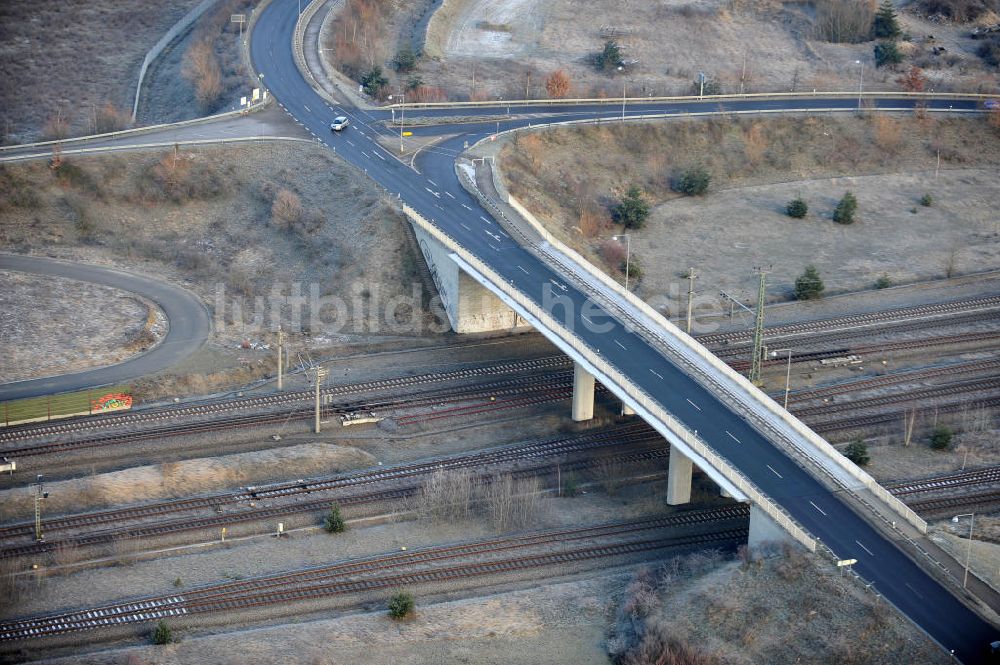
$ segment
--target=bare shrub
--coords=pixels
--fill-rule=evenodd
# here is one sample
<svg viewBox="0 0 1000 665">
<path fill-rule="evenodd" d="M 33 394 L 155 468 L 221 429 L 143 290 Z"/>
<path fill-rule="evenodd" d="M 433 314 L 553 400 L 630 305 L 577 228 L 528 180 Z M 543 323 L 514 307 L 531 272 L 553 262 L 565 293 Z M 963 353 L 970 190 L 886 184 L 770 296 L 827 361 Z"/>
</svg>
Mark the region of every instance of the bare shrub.
<svg viewBox="0 0 1000 665">
<path fill-rule="evenodd" d="M 626 259 L 626 247 L 620 242 L 613 239 L 607 239 L 601 243 L 599 253 L 609 267 L 615 270 L 622 270 Z"/>
<path fill-rule="evenodd" d="M 748 161 L 752 166 L 756 166 L 761 162 L 768 147 L 768 142 L 765 127 L 760 123 L 753 123 L 744 133 L 743 137 L 744 143 L 744 152 Z"/>
<path fill-rule="evenodd" d="M 1000 3 L 996 0 L 918 0 L 917 7 L 920 12 L 930 16 L 935 16 L 939 15 L 957 22 L 966 22 L 975 21 L 988 12 L 996 13 L 1000 11 Z"/>
<path fill-rule="evenodd" d="M 297 226 L 302 222 L 304 213 L 300 199 L 297 194 L 287 189 L 280 189 L 275 196 L 272 204 L 271 213 L 272 224 L 279 228 L 286 230 L 291 230 Z"/>
<path fill-rule="evenodd" d="M 894 154 L 899 150 L 902 138 L 902 127 L 898 121 L 885 115 L 878 114 L 873 117 L 872 121 L 875 140 L 876 145 L 887 153 Z"/>
<path fill-rule="evenodd" d="M 608 496 L 614 496 L 622 487 L 626 481 L 625 477 L 626 469 L 625 465 L 619 461 L 611 459 L 601 459 L 594 467 L 592 472 L 595 480 L 600 483 Z"/>
<path fill-rule="evenodd" d="M 876 11 L 876 0 L 819 0 L 816 5 L 816 15 L 814 27 L 816 35 L 819 39 L 836 43 L 856 43 L 869 39 Z"/>
<path fill-rule="evenodd" d="M 571 89 L 571 81 L 568 74 L 564 70 L 560 69 L 549 75 L 545 83 L 546 92 L 550 98 L 557 99 L 563 98 L 567 96 Z"/>
<path fill-rule="evenodd" d="M 58 140 L 66 138 L 69 134 L 69 122 L 61 110 L 48 118 L 43 126 L 42 135 L 45 140 Z"/>
<path fill-rule="evenodd" d="M 516 479 L 509 475 L 493 476 L 491 481 L 482 485 L 483 511 L 496 530 L 501 532 L 525 527 L 533 521 L 537 514 L 540 500 L 540 483 L 536 477 Z"/>
<path fill-rule="evenodd" d="M 216 55 L 209 39 L 203 38 L 192 45 L 185 55 L 182 73 L 194 86 L 196 98 L 203 111 L 209 111 L 214 108 L 223 90 L 221 69 Z"/>
<path fill-rule="evenodd" d="M 415 511 L 425 517 L 448 522 L 467 519 L 472 516 L 477 492 L 477 481 L 468 469 L 438 470 L 426 480 L 415 501 Z"/>
<path fill-rule="evenodd" d="M 5 611 L 18 607 L 20 602 L 22 589 L 17 577 L 18 567 L 17 561 L 10 559 L 0 560 L 0 610 Z"/>
<path fill-rule="evenodd" d="M 114 104 L 109 101 L 95 111 L 95 126 L 94 128 L 96 133 L 105 133 L 117 131 L 126 128 L 130 123 L 131 118 L 129 113 L 123 110 L 118 109 Z"/>
</svg>

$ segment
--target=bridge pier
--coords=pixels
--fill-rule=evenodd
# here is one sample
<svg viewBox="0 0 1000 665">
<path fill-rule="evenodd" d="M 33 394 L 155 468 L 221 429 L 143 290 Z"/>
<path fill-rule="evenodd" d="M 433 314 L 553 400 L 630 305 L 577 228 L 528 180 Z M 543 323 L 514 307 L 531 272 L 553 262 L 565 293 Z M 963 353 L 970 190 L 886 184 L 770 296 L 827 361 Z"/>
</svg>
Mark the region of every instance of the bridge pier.
<svg viewBox="0 0 1000 665">
<path fill-rule="evenodd" d="M 594 376 L 588 372 L 578 363 L 574 363 L 573 395 L 572 400 L 572 420 L 578 422 L 593 419 L 594 409 L 595 380 Z"/>
<path fill-rule="evenodd" d="M 773 548 L 777 545 L 786 542 L 794 544 L 796 542 L 786 530 L 780 526 L 763 510 L 751 502 L 750 512 L 748 546 L 752 550 Z"/>
<path fill-rule="evenodd" d="M 432 277 L 451 326 L 456 333 L 470 333 L 526 329 L 531 327 L 494 294 L 464 272 L 451 257 L 451 252 L 416 223 L 411 223 L 416 239 Z"/>
<path fill-rule="evenodd" d="M 629 406 L 627 404 L 623 403 L 622 408 L 622 415 L 635 415 L 635 411 Z"/>
<path fill-rule="evenodd" d="M 667 497 L 666 502 L 670 505 L 679 505 L 689 503 L 691 498 L 691 493 L 693 466 L 691 459 L 686 456 L 678 449 L 673 444 L 670 448 L 668 472 Z"/>
</svg>

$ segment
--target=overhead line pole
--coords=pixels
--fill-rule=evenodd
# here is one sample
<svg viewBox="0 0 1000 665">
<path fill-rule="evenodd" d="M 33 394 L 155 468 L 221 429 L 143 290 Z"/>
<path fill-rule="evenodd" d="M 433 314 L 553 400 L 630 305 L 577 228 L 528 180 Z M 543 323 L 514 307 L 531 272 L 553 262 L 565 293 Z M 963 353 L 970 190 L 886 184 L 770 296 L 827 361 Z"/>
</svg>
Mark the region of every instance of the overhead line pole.
<svg viewBox="0 0 1000 665">
<path fill-rule="evenodd" d="M 765 292 L 766 274 L 770 272 L 770 268 L 756 267 L 752 271 L 759 276 L 757 303 L 753 339 L 751 366 L 749 377 L 750 381 L 756 385 L 760 385 L 761 377 L 763 338 Z"/>
</svg>

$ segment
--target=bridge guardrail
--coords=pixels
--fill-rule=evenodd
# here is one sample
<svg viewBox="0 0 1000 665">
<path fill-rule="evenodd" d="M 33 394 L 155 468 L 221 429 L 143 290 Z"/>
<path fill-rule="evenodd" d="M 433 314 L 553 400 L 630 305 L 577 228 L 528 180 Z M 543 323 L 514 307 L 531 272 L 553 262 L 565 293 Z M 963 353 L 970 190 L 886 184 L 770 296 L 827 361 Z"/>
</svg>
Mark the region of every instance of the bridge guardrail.
<svg viewBox="0 0 1000 665">
<path fill-rule="evenodd" d="M 626 103 L 638 104 L 661 103 L 717 102 L 771 99 L 821 99 L 825 98 L 868 99 L 886 98 L 925 99 L 987 100 L 997 98 L 997 95 L 969 93 L 883 91 L 858 92 L 842 91 L 815 91 L 813 92 L 774 92 L 693 96 L 623 97 Z M 420 102 L 388 105 L 383 108 L 398 108 L 403 105 L 406 109 L 464 108 L 548 106 L 601 105 L 617 106 L 624 102 L 622 97 L 604 97 L 599 98 L 547 99 L 525 100 L 497 100 L 466 102 Z"/>
<path fill-rule="evenodd" d="M 818 543 L 786 511 L 761 492 L 744 474 L 730 464 L 703 440 L 691 432 L 665 410 L 662 406 L 603 359 L 581 339 L 574 338 L 574 346 L 595 369 L 616 384 L 641 407 L 663 423 L 670 433 L 697 455 L 702 457 L 711 466 L 720 470 L 731 483 L 761 508 L 796 540 L 810 551 L 815 551 Z M 475 270 L 486 277 L 511 300 L 524 309 L 531 317 L 557 334 L 564 329 L 525 294 L 508 283 L 477 257 L 466 250 L 453 238 L 407 205 L 403 204 L 404 213 L 445 247 Z"/>
<path fill-rule="evenodd" d="M 284 141 L 305 143 L 315 145 L 312 140 L 296 137 L 266 136 L 256 137 L 234 137 L 215 139 L 197 139 L 181 141 L 118 145 L 88 148 L 71 149 L 63 151 L 64 155 L 112 152 L 181 146 L 219 145 L 265 141 Z M 48 153 L 29 153 L 22 155 L 0 156 L 0 163 L 7 162 L 23 161 L 49 157 Z"/>
</svg>

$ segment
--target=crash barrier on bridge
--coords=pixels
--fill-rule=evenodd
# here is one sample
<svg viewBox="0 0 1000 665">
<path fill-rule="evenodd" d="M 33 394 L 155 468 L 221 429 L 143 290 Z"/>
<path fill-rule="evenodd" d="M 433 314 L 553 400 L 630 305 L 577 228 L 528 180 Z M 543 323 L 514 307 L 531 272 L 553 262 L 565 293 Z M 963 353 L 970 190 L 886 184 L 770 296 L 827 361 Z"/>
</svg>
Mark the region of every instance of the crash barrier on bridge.
<svg viewBox="0 0 1000 665">
<path fill-rule="evenodd" d="M 948 99 L 974 101 L 985 101 L 989 99 L 996 99 L 998 95 L 967 93 L 921 92 L 885 91 L 859 92 L 841 91 L 811 92 L 776 92 L 690 96 L 636 97 L 615 97 L 560 99 L 498 100 L 463 102 L 423 102 L 387 105 L 383 108 L 428 109 L 457 108 L 468 108 L 548 106 L 600 105 L 617 106 L 624 102 L 633 104 L 670 103 L 715 102 L 719 103 L 750 100 L 785 99 L 877 99 L 892 98 L 921 100 Z"/>
<path fill-rule="evenodd" d="M 285 141 L 315 145 L 314 141 L 297 137 L 260 136 L 256 137 L 233 137 L 221 139 L 205 139 L 151 143 L 133 144 L 64 150 L 61 155 L 93 154 L 124 151 L 174 147 L 181 146 L 219 145 L 268 141 Z M 44 152 L 20 155 L 0 156 L 0 163 L 5 162 L 25 161 L 35 159 L 49 158 L 49 153 Z"/>
<path fill-rule="evenodd" d="M 261 109 L 266 106 L 266 102 L 262 102 L 243 109 L 172 123 L 166 123 L 85 136 L 29 143 L 0 146 L 0 153 L 38 147 L 44 147 L 99 140 L 113 140 L 148 133 L 212 122 L 238 117 Z"/>
<path fill-rule="evenodd" d="M 709 365 L 726 383 L 722 383 L 710 376 L 705 377 L 720 391 L 744 407 L 744 412 L 772 433 L 841 486 L 852 489 L 841 476 L 832 473 L 826 464 L 831 463 L 854 479 L 889 508 L 923 533 L 927 531 L 927 523 L 900 500 L 894 496 L 817 434 L 690 336 L 678 328 L 640 298 L 623 287 L 576 252 L 557 239 L 540 224 L 537 219 L 512 196 L 508 194 L 508 203 L 523 216 L 556 252 L 548 251 L 544 246 L 538 247 L 548 258 L 571 272 L 585 271 L 588 277 L 624 299 L 649 321 L 641 321 L 613 303 L 614 308 L 644 331 L 648 340 L 664 344 L 671 351 L 686 351 Z M 762 405 L 773 422 L 762 419 L 754 405 Z M 791 435 L 773 426 L 774 421 L 780 423 Z M 688 359 L 687 366 L 697 371 L 697 365 Z M 558 254 L 565 256 L 569 261 L 562 260 Z"/>
<path fill-rule="evenodd" d="M 132 114 L 132 121 L 135 122 L 144 79 L 149 66 L 173 40 L 184 32 L 214 4 L 217 0 L 203 0 L 170 28 L 152 48 L 147 52 L 141 65 L 136 90 Z"/>
<path fill-rule="evenodd" d="M 715 451 L 703 440 L 668 413 L 656 400 L 630 381 L 581 339 L 571 334 L 525 294 L 506 281 L 477 257 L 466 250 L 453 238 L 404 203 L 404 214 L 430 236 L 453 253 L 453 258 L 465 271 L 482 277 L 483 283 L 539 330 L 547 330 L 557 337 L 563 350 L 577 354 L 583 359 L 586 369 L 598 377 L 605 386 L 630 402 L 630 406 L 642 415 L 670 441 L 701 466 L 721 474 L 730 493 L 747 499 L 760 507 L 798 542 L 811 551 L 815 551 L 818 543 L 794 519 L 756 487 L 748 478 Z"/>
</svg>

